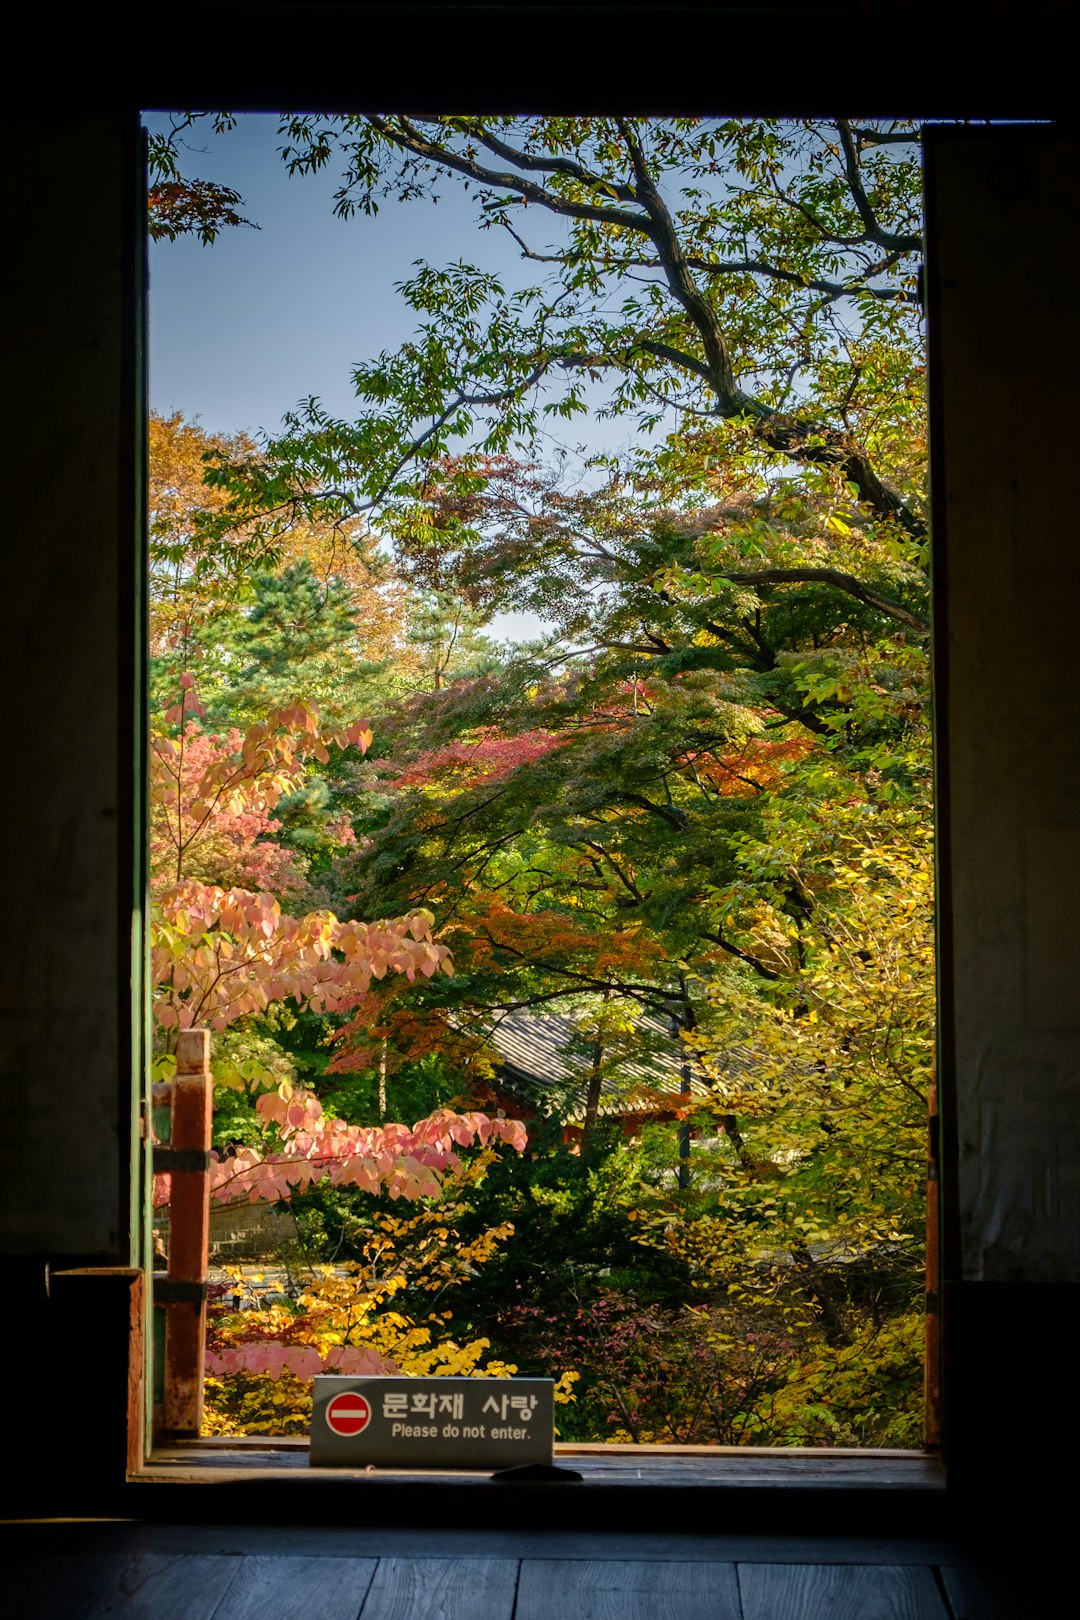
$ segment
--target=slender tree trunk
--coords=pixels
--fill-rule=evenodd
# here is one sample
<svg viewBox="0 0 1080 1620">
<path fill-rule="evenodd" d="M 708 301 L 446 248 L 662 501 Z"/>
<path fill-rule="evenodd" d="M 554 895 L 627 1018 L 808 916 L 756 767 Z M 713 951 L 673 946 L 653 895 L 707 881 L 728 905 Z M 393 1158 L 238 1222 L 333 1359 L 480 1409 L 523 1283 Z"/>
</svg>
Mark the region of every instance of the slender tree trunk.
<svg viewBox="0 0 1080 1620">
<path fill-rule="evenodd" d="M 802 1288 L 812 1301 L 826 1341 L 831 1347 L 838 1348 L 851 1344 L 851 1334 L 841 1309 L 832 1295 L 827 1282 L 805 1243 L 791 1244 L 790 1252 L 797 1268 Z"/>
<path fill-rule="evenodd" d="M 586 1096 L 586 1101 L 581 1143 L 581 1157 L 585 1158 L 594 1135 L 600 1107 L 602 1080 L 602 1065 L 604 1050 L 602 1039 L 598 1036 L 594 1043 Z"/>
<path fill-rule="evenodd" d="M 680 1010 L 671 1012 L 671 1035 L 680 1045 L 680 1096 L 685 1100 L 691 1093 L 690 1059 L 687 1048 L 682 1039 L 682 1032 L 693 1030 L 696 1022 L 691 1005 L 686 1000 Z M 679 1150 L 678 1185 L 681 1190 L 689 1189 L 690 1182 L 691 1127 L 688 1119 L 682 1119 L 678 1134 Z"/>
</svg>

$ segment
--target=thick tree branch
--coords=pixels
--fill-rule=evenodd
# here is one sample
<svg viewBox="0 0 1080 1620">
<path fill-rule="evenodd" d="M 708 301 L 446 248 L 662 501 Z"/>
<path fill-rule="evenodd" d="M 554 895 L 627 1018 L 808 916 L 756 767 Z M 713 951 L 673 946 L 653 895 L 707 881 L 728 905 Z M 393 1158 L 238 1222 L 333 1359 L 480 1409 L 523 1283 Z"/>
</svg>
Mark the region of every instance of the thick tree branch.
<svg viewBox="0 0 1080 1620">
<path fill-rule="evenodd" d="M 563 198 L 519 174 L 487 168 L 476 160 L 461 155 L 428 139 L 404 117 L 399 120 L 399 128 L 382 116 L 370 115 L 369 121 L 379 134 L 396 146 L 426 160 L 464 175 L 482 185 L 499 190 L 508 190 L 555 213 L 568 217 L 648 233 L 649 221 L 647 216 L 601 205 L 578 203 Z"/>
<path fill-rule="evenodd" d="M 644 795 L 629 791 L 621 791 L 612 796 L 630 803 L 636 804 L 655 815 L 679 833 L 685 833 L 690 822 L 686 812 L 677 808 L 658 805 Z"/>
<path fill-rule="evenodd" d="M 868 284 L 871 278 L 884 274 L 897 263 L 901 255 L 894 253 L 865 268 L 862 273 L 847 282 L 829 281 L 805 276 L 758 259 L 711 260 L 688 254 L 686 262 L 693 269 L 714 277 L 737 275 L 756 275 L 824 294 L 831 300 L 862 293 L 883 301 L 919 304 L 918 293 L 895 287 L 873 287 Z M 571 250 L 561 253 L 543 254 L 532 249 L 504 217 L 501 224 L 519 247 L 523 256 L 533 262 L 566 265 L 584 262 L 587 255 Z M 608 273 L 619 274 L 632 269 L 660 270 L 658 260 L 631 256 L 613 255 L 600 261 L 600 268 Z"/>
<path fill-rule="evenodd" d="M 900 288 L 875 288 L 868 285 L 869 279 L 885 273 L 897 263 L 902 254 L 896 252 L 866 268 L 861 275 L 848 282 L 834 282 L 806 277 L 760 260 L 709 260 L 690 256 L 687 261 L 691 267 L 709 275 L 753 274 L 822 293 L 832 299 L 864 293 L 880 300 L 919 304 L 918 293 Z"/>
<path fill-rule="evenodd" d="M 836 123 L 844 156 L 845 170 L 852 198 L 869 240 L 888 250 L 900 253 L 919 252 L 922 247 L 922 238 L 917 235 L 897 235 L 883 230 L 879 223 L 863 187 L 857 149 L 848 120 L 837 118 Z"/>
<path fill-rule="evenodd" d="M 700 335 L 719 414 L 727 418 L 745 417 L 752 420 L 757 438 L 788 456 L 812 464 L 836 466 L 875 512 L 899 521 L 908 532 L 921 537 L 926 530 L 896 495 L 885 488 L 868 461 L 846 435 L 814 423 L 788 418 L 743 392 L 736 383 L 728 346 L 715 310 L 694 283 L 672 219 L 655 186 L 642 151 L 626 119 L 618 123 L 631 158 L 640 197 L 651 222 L 649 231 L 674 298 L 682 305 Z"/>
<path fill-rule="evenodd" d="M 837 589 L 922 635 L 929 632 L 929 622 L 901 604 L 880 595 L 849 574 L 831 568 L 806 567 L 802 568 L 771 568 L 751 571 L 723 570 L 719 576 L 733 583 L 751 585 L 797 583 L 822 583 Z"/>
<path fill-rule="evenodd" d="M 454 125 L 469 138 L 475 140 L 497 156 L 521 169 L 536 172 L 564 175 L 590 187 L 607 189 L 618 201 L 634 203 L 639 199 L 633 188 L 615 183 L 589 171 L 581 164 L 564 156 L 542 158 L 519 149 L 465 119 L 453 119 Z"/>
<path fill-rule="evenodd" d="M 743 962 L 761 977 L 771 982 L 779 980 L 779 972 L 767 967 L 751 954 L 742 950 L 718 932 L 702 932 L 700 937 L 718 945 L 725 952 Z"/>
<path fill-rule="evenodd" d="M 892 144 L 921 144 L 921 130 L 903 131 L 879 132 L 870 128 L 850 126 L 852 134 L 862 146 L 869 147 Z"/>
<path fill-rule="evenodd" d="M 770 412 L 753 401 L 747 401 L 748 413 L 759 416 L 753 425 L 756 436 L 776 452 L 803 463 L 835 468 L 854 489 L 859 500 L 867 505 L 878 517 L 895 521 L 912 538 L 923 540 L 927 534 L 926 524 L 910 510 L 898 495 L 883 484 L 870 463 L 848 434 L 813 422 Z"/>
<path fill-rule="evenodd" d="M 786 704 L 773 693 L 770 698 L 773 709 L 785 717 L 783 723 L 798 723 L 815 735 L 825 738 L 834 736 L 832 730 L 812 709 L 801 707 L 795 708 Z"/>
<path fill-rule="evenodd" d="M 693 280 L 671 216 L 657 189 L 641 148 L 627 120 L 619 119 L 619 127 L 629 153 L 637 184 L 638 195 L 648 215 L 647 233 L 654 243 L 672 294 L 682 306 L 700 335 L 709 369 L 711 386 L 716 395 L 721 413 L 725 415 L 738 414 L 739 391 L 736 384 L 729 348 L 715 311 Z"/>
<path fill-rule="evenodd" d="M 657 340 L 640 337 L 633 342 L 632 349 L 639 349 L 658 358 L 665 359 L 675 366 L 693 372 L 709 384 L 712 380 L 712 373 L 709 367 L 692 355 Z"/>
<path fill-rule="evenodd" d="M 406 117 L 396 122 L 372 115 L 371 126 L 398 148 L 493 188 L 507 190 L 554 213 L 632 231 L 652 240 L 671 296 L 681 305 L 702 343 L 704 362 L 680 349 L 663 354 L 659 345 L 652 351 L 706 379 L 716 402 L 716 413 L 727 419 L 746 419 L 758 440 L 783 456 L 802 463 L 834 468 L 854 487 L 859 499 L 882 518 L 895 520 L 911 536 L 922 539 L 926 527 L 880 479 L 848 433 L 811 420 L 785 415 L 743 391 L 737 384 L 730 349 L 716 310 L 695 282 L 672 217 L 659 192 L 644 153 L 628 119 L 617 122 L 630 159 L 642 213 L 598 205 L 568 202 L 523 175 L 491 169 L 426 138 Z M 919 248 L 918 238 L 892 237 L 878 229 L 843 245 L 856 246 L 871 239 L 894 253 Z M 785 198 L 790 205 L 801 209 L 825 239 L 836 240 L 795 198 Z M 560 356 L 561 364 L 587 365 L 583 356 Z M 608 356 L 603 364 L 626 364 L 617 357 Z"/>
</svg>

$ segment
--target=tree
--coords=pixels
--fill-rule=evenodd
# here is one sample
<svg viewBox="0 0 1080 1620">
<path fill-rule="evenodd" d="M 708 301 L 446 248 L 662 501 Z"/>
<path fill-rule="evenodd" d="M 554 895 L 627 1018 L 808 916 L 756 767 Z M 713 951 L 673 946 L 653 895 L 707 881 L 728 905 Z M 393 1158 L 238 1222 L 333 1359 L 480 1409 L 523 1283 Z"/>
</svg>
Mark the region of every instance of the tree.
<svg viewBox="0 0 1080 1620">
<path fill-rule="evenodd" d="M 364 860 L 344 857 L 365 912 L 426 903 L 456 952 L 453 980 L 376 988 L 343 1031 L 335 1068 L 372 1067 L 380 1040 L 393 1068 L 453 1040 L 458 1073 L 484 1095 L 485 1034 L 507 1009 L 570 1006 L 592 1042 L 608 1009 L 679 1010 L 693 1072 L 710 1094 L 692 1105 L 698 1139 L 688 1188 L 675 1187 L 660 1158 L 622 1182 L 617 1202 L 598 1203 L 594 1176 L 619 1146 L 587 1152 L 586 1179 L 533 1144 L 527 1162 L 489 1185 L 476 1220 L 512 1220 L 516 1233 L 471 1294 L 502 1322 L 501 1351 L 533 1365 L 569 1329 L 560 1299 L 630 1324 L 660 1310 L 659 1341 L 706 1377 L 691 1342 L 704 1321 L 716 1348 L 749 1331 L 773 1347 L 743 1399 L 733 1359 L 723 1417 L 694 1429 L 676 1403 L 658 1417 L 662 1380 L 630 1431 L 684 1439 L 781 1438 L 791 1442 L 909 1443 L 916 1438 L 921 1384 L 919 1300 L 925 1117 L 933 1025 L 925 581 L 908 558 L 870 549 L 861 520 L 788 485 L 700 511 L 643 511 L 632 492 L 507 500 L 520 471 L 500 465 L 491 513 L 480 489 L 470 498 L 471 544 L 411 553 L 471 601 L 535 592 L 565 629 L 562 650 L 528 651 L 496 672 L 408 700 L 381 719 L 380 795 L 358 827 Z M 866 601 L 810 578 L 745 587 L 732 581 L 747 546 L 784 564 L 817 556 L 845 566 L 861 549 Z M 668 1283 L 702 1305 L 637 1299 L 629 1258 L 635 1234 L 668 1264 Z M 584 1363 L 580 1422 L 599 1421 L 601 1373 Z M 549 1337 L 518 1317 L 522 1276 Z M 830 1388 L 847 1390 L 843 1409 L 828 1406 Z M 599 1297 L 613 1274 L 620 1303 Z"/>
<path fill-rule="evenodd" d="M 451 1313 L 442 1308 L 448 1286 L 483 1269 L 512 1229 L 496 1226 L 467 1241 L 454 1226 L 462 1207 L 454 1195 L 484 1172 L 484 1156 L 446 1181 L 441 1199 L 408 1216 L 381 1214 L 365 1234 L 363 1259 L 338 1265 L 304 1268 L 293 1298 L 281 1294 L 267 1304 L 236 1274 L 209 1309 L 210 1345 L 207 1352 L 209 1433 L 308 1433 L 312 1414 L 311 1378 L 318 1373 L 439 1376 L 511 1376 L 518 1367 L 490 1354 L 490 1341 L 484 1337 L 458 1342 L 449 1326 Z M 571 1404 L 576 1373 L 568 1369 L 556 1380 L 555 1402 Z"/>
<path fill-rule="evenodd" d="M 660 1013 L 687 999 L 687 979 L 704 984 L 719 960 L 740 963 L 766 986 L 779 976 L 766 950 L 755 950 L 751 917 L 761 894 L 732 905 L 742 843 L 762 828 L 765 807 L 805 780 L 832 794 L 873 791 L 889 800 L 925 790 L 926 697 L 922 637 L 926 584 L 908 562 L 875 555 L 865 604 L 848 603 L 817 580 L 736 586 L 731 577 L 748 544 L 774 559 L 825 555 L 833 566 L 865 543 L 865 535 L 790 488 L 695 513 L 642 513 L 630 497 L 554 497 L 543 509 L 508 515 L 504 467 L 492 522 L 472 497 L 473 544 L 439 554 L 440 569 L 466 597 L 547 601 L 561 638 L 554 655 L 524 654 L 499 675 L 466 683 L 386 717 L 381 727 L 391 758 L 378 764 L 388 805 L 360 826 L 366 840 L 363 870 L 352 876 L 366 907 L 428 903 L 461 940 L 459 965 L 475 970 L 485 957 L 501 976 L 492 1004 L 512 1007 L 557 994 L 616 992 Z M 788 926 L 806 911 L 807 893 L 792 878 L 778 899 Z"/>
<path fill-rule="evenodd" d="M 168 132 L 150 135 L 148 142 L 149 191 L 148 196 L 149 234 L 153 240 L 174 240 L 184 235 L 195 234 L 205 246 L 211 245 L 221 230 L 243 226 L 257 227 L 238 213 L 243 198 L 232 188 L 213 182 L 181 176 L 177 151 L 186 131 L 207 115 L 189 113 L 173 117 Z M 234 127 L 235 121 L 229 114 L 217 114 L 212 119 L 214 130 L 219 133 Z"/>
<path fill-rule="evenodd" d="M 544 416 L 571 418 L 591 408 L 590 379 L 611 381 L 605 412 L 632 414 L 642 427 L 682 420 L 726 462 L 795 466 L 855 495 L 866 512 L 915 543 L 926 539 L 917 474 L 909 458 L 921 417 L 917 271 L 919 200 L 916 126 L 840 119 L 835 125 L 587 118 L 409 118 L 360 115 L 348 118 L 297 117 L 283 121 L 284 157 L 295 173 L 342 161 L 338 211 L 374 213 L 387 195 L 406 200 L 453 176 L 475 191 L 481 224 L 511 232 L 527 262 L 543 266 L 544 281 L 514 291 L 475 265 L 421 266 L 401 290 L 422 321 L 416 341 L 354 368 L 357 392 L 368 411 L 354 424 L 333 420 L 313 400 L 290 419 L 289 431 L 234 474 L 231 486 L 278 514 L 288 505 L 347 515 L 372 506 L 408 522 L 426 469 L 467 436 L 478 450 L 498 453 L 530 442 Z M 540 238 L 537 217 L 557 238 Z M 559 385 L 546 399 L 537 384 Z"/>
<path fill-rule="evenodd" d="M 309 555 L 305 555 L 273 572 L 263 570 L 251 576 L 243 611 L 230 613 L 217 627 L 213 651 L 222 668 L 215 700 L 230 717 L 259 718 L 300 695 L 330 721 L 367 711 L 388 661 L 389 646 L 376 649 L 383 657 L 371 658 L 370 630 L 362 636 L 358 622 L 359 608 L 355 593 L 339 573 L 320 578 Z"/>
<path fill-rule="evenodd" d="M 251 455 L 257 447 L 245 436 L 209 435 L 178 413 L 167 417 L 152 412 L 148 423 L 149 613 L 149 640 L 152 659 L 167 664 L 170 678 L 189 668 L 202 629 L 237 589 L 237 570 L 231 556 L 242 549 L 242 536 L 235 532 L 216 545 L 208 542 L 207 525 L 227 505 L 227 492 L 206 486 L 204 457 L 212 451 L 225 456 Z"/>
<path fill-rule="evenodd" d="M 280 877 L 252 834 L 274 829 L 266 814 L 295 778 L 307 753 L 326 759 L 328 744 L 365 748 L 371 735 L 358 723 L 337 734 L 321 730 L 315 712 L 301 704 L 275 713 L 240 739 L 205 738 L 189 717 L 193 681 L 186 677 L 180 701 L 168 714 L 177 735 L 156 734 L 151 788 L 158 824 L 157 846 L 166 852 L 156 885 L 151 957 L 155 1021 L 162 1032 L 202 1025 L 219 1030 L 287 1001 L 324 1011 L 350 1007 L 388 972 L 425 976 L 450 967 L 448 950 L 431 938 L 431 915 L 419 911 L 377 926 L 340 921 L 329 911 L 290 918 L 271 892 L 221 887 L 204 879 L 208 869 L 260 859 L 262 874 Z M 321 1175 L 399 1197 L 437 1196 L 442 1171 L 455 1164 L 451 1144 L 496 1136 L 523 1146 L 521 1126 L 476 1115 L 465 1118 L 444 1110 L 410 1129 L 392 1124 L 372 1133 L 324 1117 L 319 1100 L 283 1081 L 259 1097 L 256 1107 L 265 1122 L 276 1125 L 277 1146 L 269 1153 L 243 1148 L 215 1161 L 212 1182 L 215 1197 L 282 1198 Z M 163 1178 L 159 1197 L 167 1199 L 167 1183 Z"/>
<path fill-rule="evenodd" d="M 498 667 L 500 660 L 498 648 L 482 631 L 488 617 L 470 610 L 460 596 L 443 591 L 432 590 L 412 593 L 406 620 L 406 644 L 411 651 L 414 670 L 407 679 L 411 689 L 440 691 L 445 682 L 471 674 L 480 674 Z"/>
<path fill-rule="evenodd" d="M 270 525 L 243 519 L 226 489 L 207 480 L 213 461 L 254 455 L 256 444 L 244 435 L 212 435 L 178 413 L 166 417 L 151 412 L 149 427 L 149 616 L 152 702 L 166 708 L 181 674 L 196 671 L 207 714 L 221 726 L 246 725 L 296 698 L 308 700 L 342 724 L 371 706 L 375 695 L 406 683 L 419 661 L 401 630 L 406 590 L 363 519 L 306 522 L 286 514 Z"/>
<path fill-rule="evenodd" d="M 328 746 L 366 747 L 371 734 L 358 722 L 335 732 L 320 727 L 314 710 L 298 703 L 225 738 L 201 733 L 195 715 L 203 715 L 190 675 L 182 677 L 180 698 L 152 738 L 155 890 L 151 960 L 155 1022 L 162 1033 L 201 1024 L 222 1030 L 287 1001 L 323 1011 L 351 1005 L 387 972 L 430 974 L 450 964 L 446 949 L 430 938 L 430 915 L 420 911 L 380 926 L 341 922 L 329 912 L 289 918 L 269 889 L 220 888 L 207 875 L 254 876 L 285 890 L 293 883 L 286 852 L 270 839 L 277 825 L 269 813 L 302 770 L 306 755 L 328 759 Z M 462 1173 L 457 1147 L 503 1142 L 521 1151 L 526 1135 L 519 1122 L 441 1109 L 409 1127 L 392 1123 L 370 1130 L 326 1115 L 317 1097 L 257 1063 L 243 1073 L 255 1091 L 260 1140 L 211 1154 L 210 1191 L 216 1201 L 284 1201 L 321 1181 L 407 1201 L 440 1199 L 445 1178 Z M 254 1405 L 267 1428 L 258 1393 L 265 1376 L 289 1375 L 293 1410 L 311 1416 L 305 1383 L 318 1371 L 399 1371 L 399 1360 L 413 1370 L 476 1371 L 487 1340 L 461 1347 L 443 1338 L 427 1349 L 432 1330 L 376 1310 L 399 1285 L 371 1278 L 361 1293 L 325 1279 L 314 1281 L 300 1335 L 295 1322 L 219 1323 L 206 1361 L 211 1380 L 210 1428 L 236 1427 L 213 1403 Z M 170 1203 L 171 1176 L 155 1176 L 154 1203 Z M 462 1265 L 488 1252 L 501 1233 L 474 1243 Z M 360 1324 L 367 1327 L 365 1350 L 355 1346 Z"/>
<path fill-rule="evenodd" d="M 613 1004 L 677 1013 L 690 1060 L 711 1089 L 689 1186 L 644 1169 L 623 1210 L 644 1245 L 658 1244 L 688 1282 L 802 1347 L 783 1422 L 819 1439 L 838 1431 L 805 1416 L 830 1378 L 869 1368 L 885 1341 L 897 1400 L 910 1403 L 923 1118 L 929 1043 L 927 609 L 917 258 L 917 131 L 911 124 L 755 125 L 698 120 L 409 118 L 286 119 L 286 160 L 299 172 L 342 159 L 341 213 L 423 193 L 452 176 L 475 190 L 482 225 L 510 232 L 536 285 L 510 286 L 475 264 L 421 265 L 401 290 L 421 323 L 414 341 L 355 368 L 360 419 L 336 421 L 311 400 L 253 454 L 214 454 L 211 481 L 259 545 L 286 523 L 372 519 L 393 539 L 408 583 L 476 614 L 531 607 L 550 627 L 545 642 L 485 668 L 440 671 L 428 690 L 389 700 L 379 720 L 378 792 L 356 810 L 363 855 L 342 852 L 338 884 L 369 917 L 423 905 L 455 949 L 455 979 L 369 990 L 336 1066 L 371 1063 L 373 1034 L 399 1056 L 471 1036 L 473 1076 L 483 1079 L 483 1037 L 506 1008 L 570 1005 L 586 1031 Z M 574 489 L 542 463 L 544 423 L 591 412 L 633 418 L 642 437 L 624 458 L 606 458 L 606 481 Z"/>
</svg>

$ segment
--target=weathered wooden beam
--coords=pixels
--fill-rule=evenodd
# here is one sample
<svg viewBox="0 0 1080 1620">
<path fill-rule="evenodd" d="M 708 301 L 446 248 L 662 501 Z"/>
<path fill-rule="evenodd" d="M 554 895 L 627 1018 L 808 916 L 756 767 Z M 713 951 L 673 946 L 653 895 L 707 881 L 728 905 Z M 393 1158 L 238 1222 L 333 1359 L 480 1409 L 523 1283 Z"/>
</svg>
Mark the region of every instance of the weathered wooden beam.
<svg viewBox="0 0 1080 1620">
<path fill-rule="evenodd" d="M 209 1234 L 209 1153 L 211 1141 L 212 1083 L 209 1064 L 209 1032 L 190 1029 L 179 1034 L 173 1095 L 169 1152 L 172 1159 L 168 1267 L 165 1291 L 172 1298 L 166 1298 L 164 1428 L 172 1436 L 198 1436 L 202 1419 Z"/>
<path fill-rule="evenodd" d="M 48 1332 L 51 1339 L 44 1383 L 60 1398 L 51 1403 L 61 1412 L 78 1403 L 78 1420 L 49 1414 L 39 1423 L 37 1441 L 43 1458 L 62 1450 L 67 1483 L 76 1490 L 85 1474 L 108 1486 L 121 1486 L 144 1462 L 145 1387 L 144 1382 L 145 1274 L 139 1267 L 89 1266 L 50 1271 L 48 1279 Z"/>
<path fill-rule="evenodd" d="M 939 1142 L 939 1123 L 936 1075 L 932 1082 L 928 1102 L 928 1149 L 926 1214 L 925 1355 L 923 1440 L 927 1452 L 939 1452 L 941 1443 L 941 1301 Z"/>
</svg>

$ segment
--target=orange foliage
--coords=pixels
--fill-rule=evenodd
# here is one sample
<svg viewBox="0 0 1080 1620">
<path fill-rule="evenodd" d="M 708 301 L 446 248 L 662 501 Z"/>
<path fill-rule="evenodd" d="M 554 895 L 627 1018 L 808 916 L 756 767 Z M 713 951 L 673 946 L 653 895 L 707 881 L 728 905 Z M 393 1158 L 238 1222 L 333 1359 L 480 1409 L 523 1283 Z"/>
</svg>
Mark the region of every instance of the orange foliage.
<svg viewBox="0 0 1080 1620">
<path fill-rule="evenodd" d="M 812 739 L 795 737 L 773 741 L 752 735 L 738 752 L 719 756 L 712 753 L 685 752 L 681 759 L 684 766 L 693 768 L 699 777 L 706 779 L 722 796 L 750 798 L 763 791 L 776 790 L 783 782 L 783 767 L 804 757 L 816 747 Z"/>
<path fill-rule="evenodd" d="M 500 953 L 535 961 L 552 961 L 559 963 L 585 962 L 591 976 L 637 974 L 666 957 L 662 945 L 642 935 L 638 927 L 591 929 L 582 928 L 565 912 L 546 910 L 524 913 L 515 912 L 499 899 L 491 897 L 484 910 L 475 912 L 468 917 L 467 930 L 472 936 L 472 958 L 497 968 Z"/>
<path fill-rule="evenodd" d="M 357 1004 L 355 1015 L 338 1033 L 337 1040 L 342 1048 L 327 1067 L 330 1073 L 370 1070 L 385 1060 L 388 1074 L 395 1072 L 407 1063 L 419 1061 L 436 1052 L 466 1081 L 471 1082 L 478 1070 L 490 1075 L 491 1067 L 484 1038 L 455 1028 L 446 1009 L 393 1004 L 403 994 L 398 984 L 385 983 L 370 990 Z"/>
<path fill-rule="evenodd" d="M 502 736 L 493 728 L 480 728 L 471 740 L 457 740 L 440 748 L 423 752 L 394 778 L 397 787 L 434 784 L 438 780 L 448 779 L 456 789 L 466 789 L 483 780 L 499 779 L 567 744 L 573 739 L 537 730 Z"/>
</svg>

